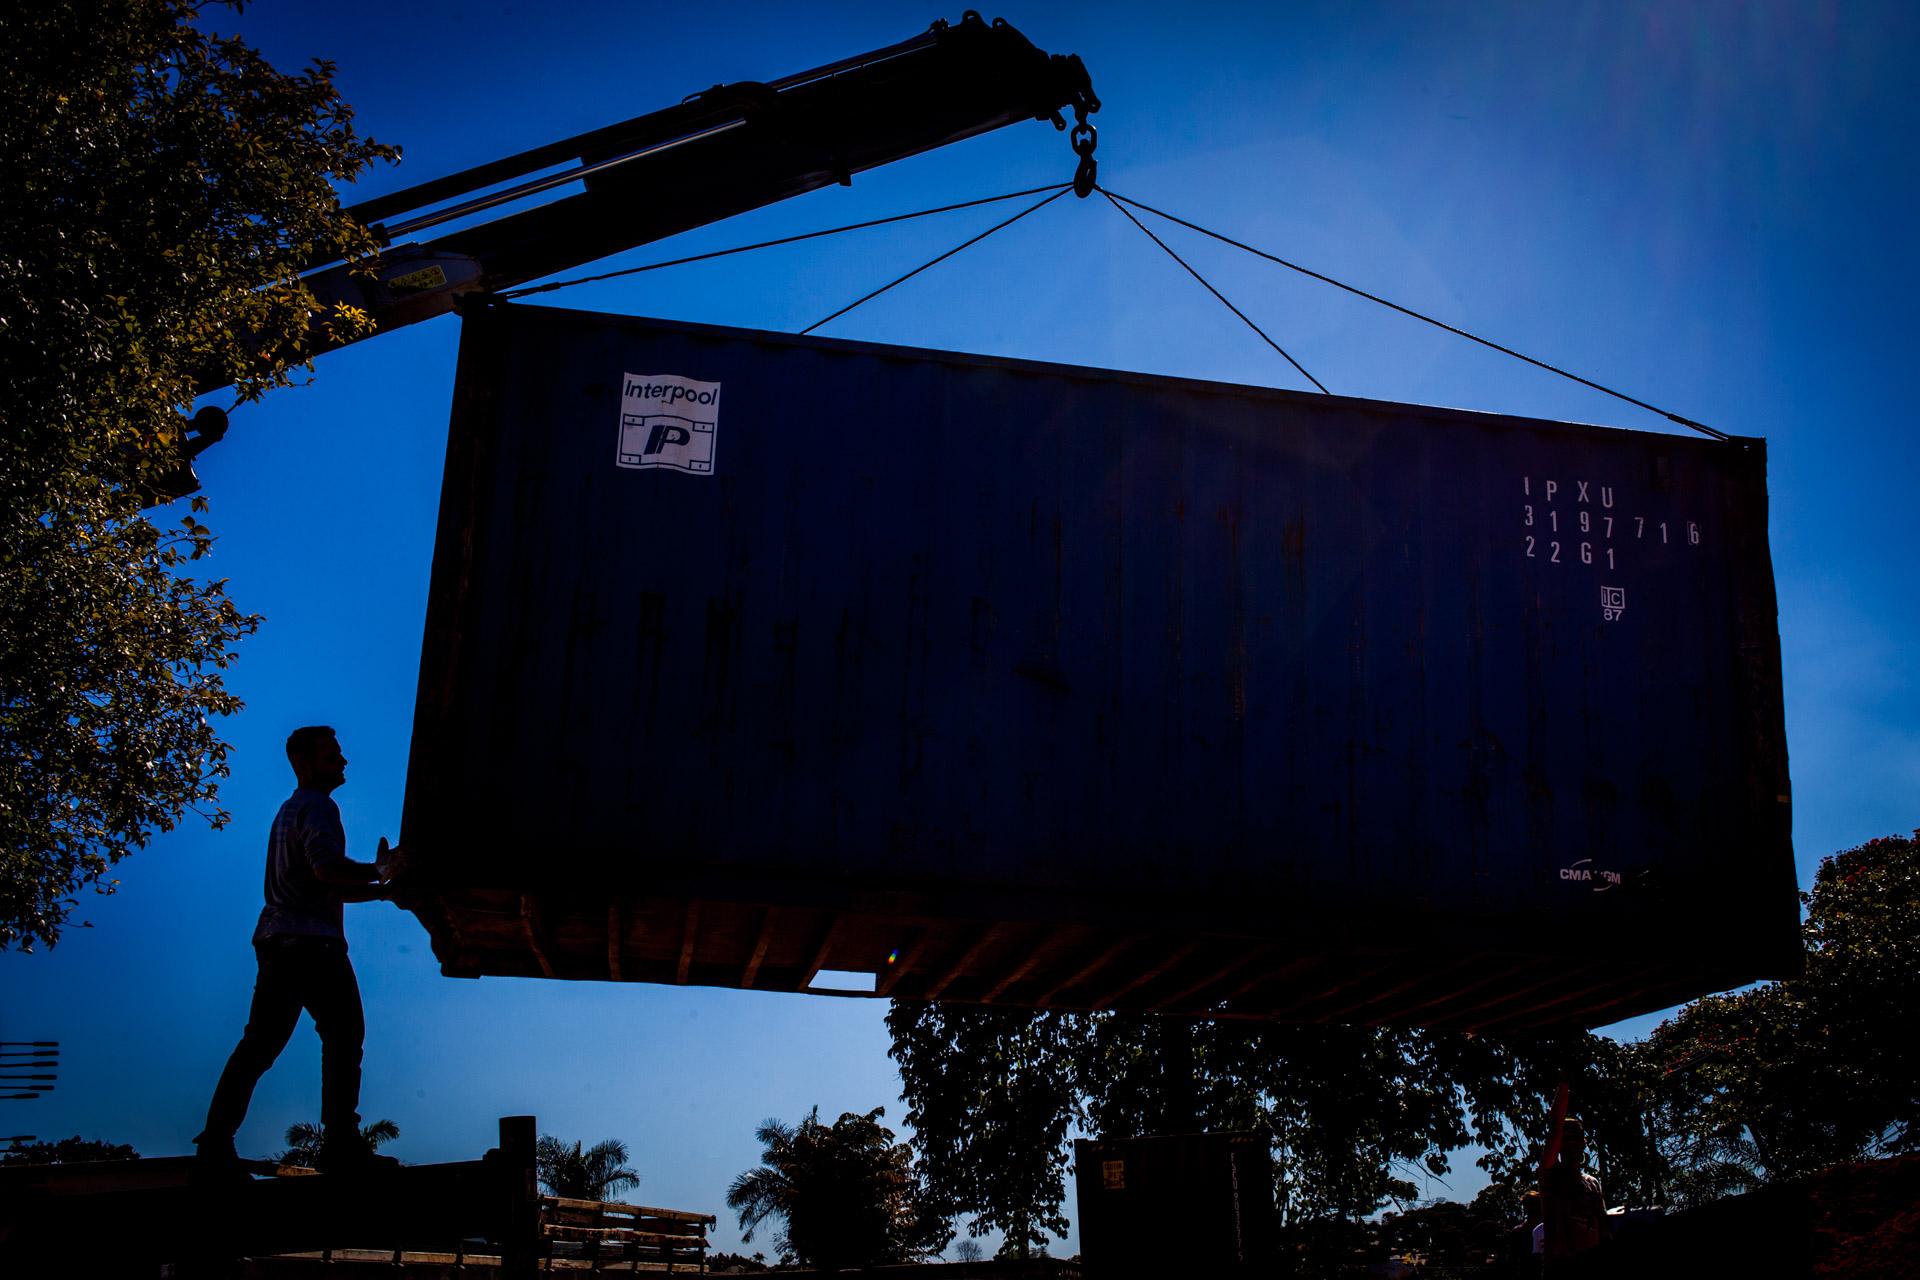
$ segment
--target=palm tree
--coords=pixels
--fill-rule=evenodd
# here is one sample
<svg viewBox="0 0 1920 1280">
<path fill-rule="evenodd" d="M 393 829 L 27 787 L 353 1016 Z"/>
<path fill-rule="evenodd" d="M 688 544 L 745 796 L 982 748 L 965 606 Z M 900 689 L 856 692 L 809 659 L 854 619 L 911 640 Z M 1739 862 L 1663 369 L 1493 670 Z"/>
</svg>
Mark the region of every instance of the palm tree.
<svg viewBox="0 0 1920 1280">
<path fill-rule="evenodd" d="M 639 1185 L 640 1175 L 624 1166 L 629 1154 L 625 1143 L 610 1138 L 584 1150 L 579 1140 L 569 1146 L 552 1135 L 541 1135 L 536 1146 L 536 1166 L 540 1182 L 553 1196 L 608 1202 L 613 1194 Z"/>
<path fill-rule="evenodd" d="M 289 1127 L 284 1135 L 289 1147 L 277 1158 L 280 1164 L 295 1167 L 313 1167 L 317 1164 L 324 1138 L 322 1126 L 309 1122 L 299 1122 Z M 380 1119 L 361 1128 L 361 1136 L 370 1149 L 397 1138 L 400 1132 L 396 1123 L 388 1119 Z"/>
<path fill-rule="evenodd" d="M 751 1242 L 754 1230 L 769 1219 L 781 1219 L 786 1231 L 774 1243 L 781 1252 L 808 1264 L 828 1268 L 904 1262 L 930 1254 L 950 1237 L 945 1225 L 927 1206 L 911 1166 L 912 1150 L 878 1122 L 884 1110 L 844 1114 L 831 1127 L 820 1122 L 817 1107 L 796 1127 L 770 1118 L 755 1131 L 764 1148 L 760 1167 L 741 1173 L 730 1186 L 726 1203 L 738 1212 L 743 1242 Z"/>
</svg>

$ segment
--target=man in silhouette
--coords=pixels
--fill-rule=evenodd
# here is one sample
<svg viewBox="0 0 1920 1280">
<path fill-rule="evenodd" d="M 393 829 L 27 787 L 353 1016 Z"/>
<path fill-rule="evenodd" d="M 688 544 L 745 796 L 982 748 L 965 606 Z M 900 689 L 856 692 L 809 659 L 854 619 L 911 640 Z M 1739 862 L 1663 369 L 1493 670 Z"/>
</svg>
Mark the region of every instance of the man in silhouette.
<svg viewBox="0 0 1920 1280">
<path fill-rule="evenodd" d="M 1570 1274 L 1578 1259 L 1599 1247 L 1603 1240 L 1606 1207 L 1601 1182 L 1583 1169 L 1585 1150 L 1584 1126 L 1578 1118 L 1567 1118 L 1563 1124 L 1558 1161 L 1543 1169 L 1540 1181 L 1540 1210 L 1543 1221 L 1544 1257 L 1547 1277 Z"/>
<path fill-rule="evenodd" d="M 387 899 L 397 855 L 382 838 L 375 863 L 348 859 L 339 811 L 330 794 L 345 782 L 346 759 L 331 727 L 311 726 L 296 729 L 286 741 L 286 753 L 299 784 L 272 821 L 265 873 L 265 902 L 252 938 L 259 967 L 247 1025 L 217 1084 L 202 1133 L 195 1138 L 200 1159 L 212 1167 L 236 1164 L 234 1140 L 256 1085 L 289 1040 L 303 1008 L 311 1015 L 322 1045 L 322 1171 L 348 1172 L 391 1161 L 375 1155 L 360 1134 L 358 1108 L 364 1026 L 362 1006 L 343 931 L 343 903 Z"/>
</svg>

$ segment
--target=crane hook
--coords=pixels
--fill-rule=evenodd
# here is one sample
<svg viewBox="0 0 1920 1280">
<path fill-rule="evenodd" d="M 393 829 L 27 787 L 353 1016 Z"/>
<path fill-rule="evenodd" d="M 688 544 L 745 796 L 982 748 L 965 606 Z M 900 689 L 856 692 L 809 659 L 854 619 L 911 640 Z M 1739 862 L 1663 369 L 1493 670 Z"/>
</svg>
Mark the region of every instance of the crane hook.
<svg viewBox="0 0 1920 1280">
<path fill-rule="evenodd" d="M 1077 110 L 1078 119 L 1070 135 L 1070 142 L 1073 152 L 1081 158 L 1073 179 L 1073 188 L 1077 197 L 1084 198 L 1091 194 L 1096 185 L 1097 165 L 1094 156 L 1098 137 L 1096 128 L 1086 120 L 1084 112 Z"/>
</svg>

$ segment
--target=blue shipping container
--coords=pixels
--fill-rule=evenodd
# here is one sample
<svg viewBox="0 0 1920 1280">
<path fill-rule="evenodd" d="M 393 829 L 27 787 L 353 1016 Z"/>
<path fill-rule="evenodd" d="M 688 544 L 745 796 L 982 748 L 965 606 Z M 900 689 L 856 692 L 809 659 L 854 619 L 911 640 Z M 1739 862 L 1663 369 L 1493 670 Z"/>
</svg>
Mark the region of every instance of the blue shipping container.
<svg viewBox="0 0 1920 1280">
<path fill-rule="evenodd" d="M 674 982 L 1252 1018 L 1372 1020 L 1508 1030 L 1605 1021 L 1792 969 L 1799 946 L 1763 442 L 1717 441 L 1302 393 L 523 306 L 471 312 L 463 336 L 402 832 L 428 879 L 418 910 L 446 972 Z"/>
</svg>

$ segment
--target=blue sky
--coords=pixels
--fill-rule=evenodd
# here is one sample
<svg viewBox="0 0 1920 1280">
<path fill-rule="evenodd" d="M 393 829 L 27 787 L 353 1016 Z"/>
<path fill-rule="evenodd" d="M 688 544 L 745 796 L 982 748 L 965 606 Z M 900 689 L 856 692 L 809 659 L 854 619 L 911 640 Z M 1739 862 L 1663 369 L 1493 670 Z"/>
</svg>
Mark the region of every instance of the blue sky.
<svg viewBox="0 0 1920 1280">
<path fill-rule="evenodd" d="M 1919 460 L 1902 354 L 1913 338 L 1917 11 L 1897 4 L 1030 5 L 999 11 L 1044 49 L 1082 54 L 1101 95 L 1101 179 L 1110 186 L 1734 433 L 1767 437 L 1801 881 L 1823 854 L 1920 824 L 1920 686 L 1906 648 L 1920 621 L 1913 486 Z M 210 569 L 267 622 L 231 676 L 248 709 L 226 726 L 236 749 L 226 832 L 184 828 L 122 865 L 118 893 L 84 902 L 91 923 L 45 955 L 0 957 L 0 1035 L 66 1043 L 58 1092 L 0 1115 L 0 1132 L 103 1136 L 154 1155 L 185 1151 L 246 1011 L 266 824 L 290 785 L 278 744 L 293 724 L 334 723 L 353 762 L 339 800 L 356 851 L 397 833 L 458 324 L 449 317 L 321 358 L 313 384 L 236 413 L 232 435 L 200 464 L 220 542 Z M 628 1141 L 645 1203 L 722 1212 L 725 1182 L 755 1162 L 759 1119 L 901 1106 L 878 1003 L 731 991 L 441 978 L 413 918 L 378 904 L 347 913 L 370 1023 L 363 1113 L 401 1124 L 396 1153 L 412 1161 L 469 1158 L 491 1144 L 497 1115 L 534 1112 L 549 1133 Z M 348 193 L 356 200 L 663 106 L 718 81 L 773 78 L 905 38 L 937 14 L 924 6 L 413 5 L 265 3 L 215 24 L 244 33 L 282 67 L 327 56 L 366 133 L 404 145 L 407 159 Z M 1066 199 L 822 331 L 837 336 L 1290 387 L 1299 377 L 1102 202 Z M 1181 232 L 1168 238 L 1334 392 L 1661 430 L 1662 420 Z M 1005 214 L 987 209 L 555 294 L 556 305 L 794 331 Z M 1065 137 L 1032 122 L 604 263 L 606 268 L 1054 181 L 1073 171 Z M 256 1096 L 241 1149 L 274 1151 L 286 1125 L 317 1114 L 318 1043 L 305 1025 Z M 1481 1180 L 1465 1172 L 1430 1192 L 1466 1197 Z"/>
</svg>

